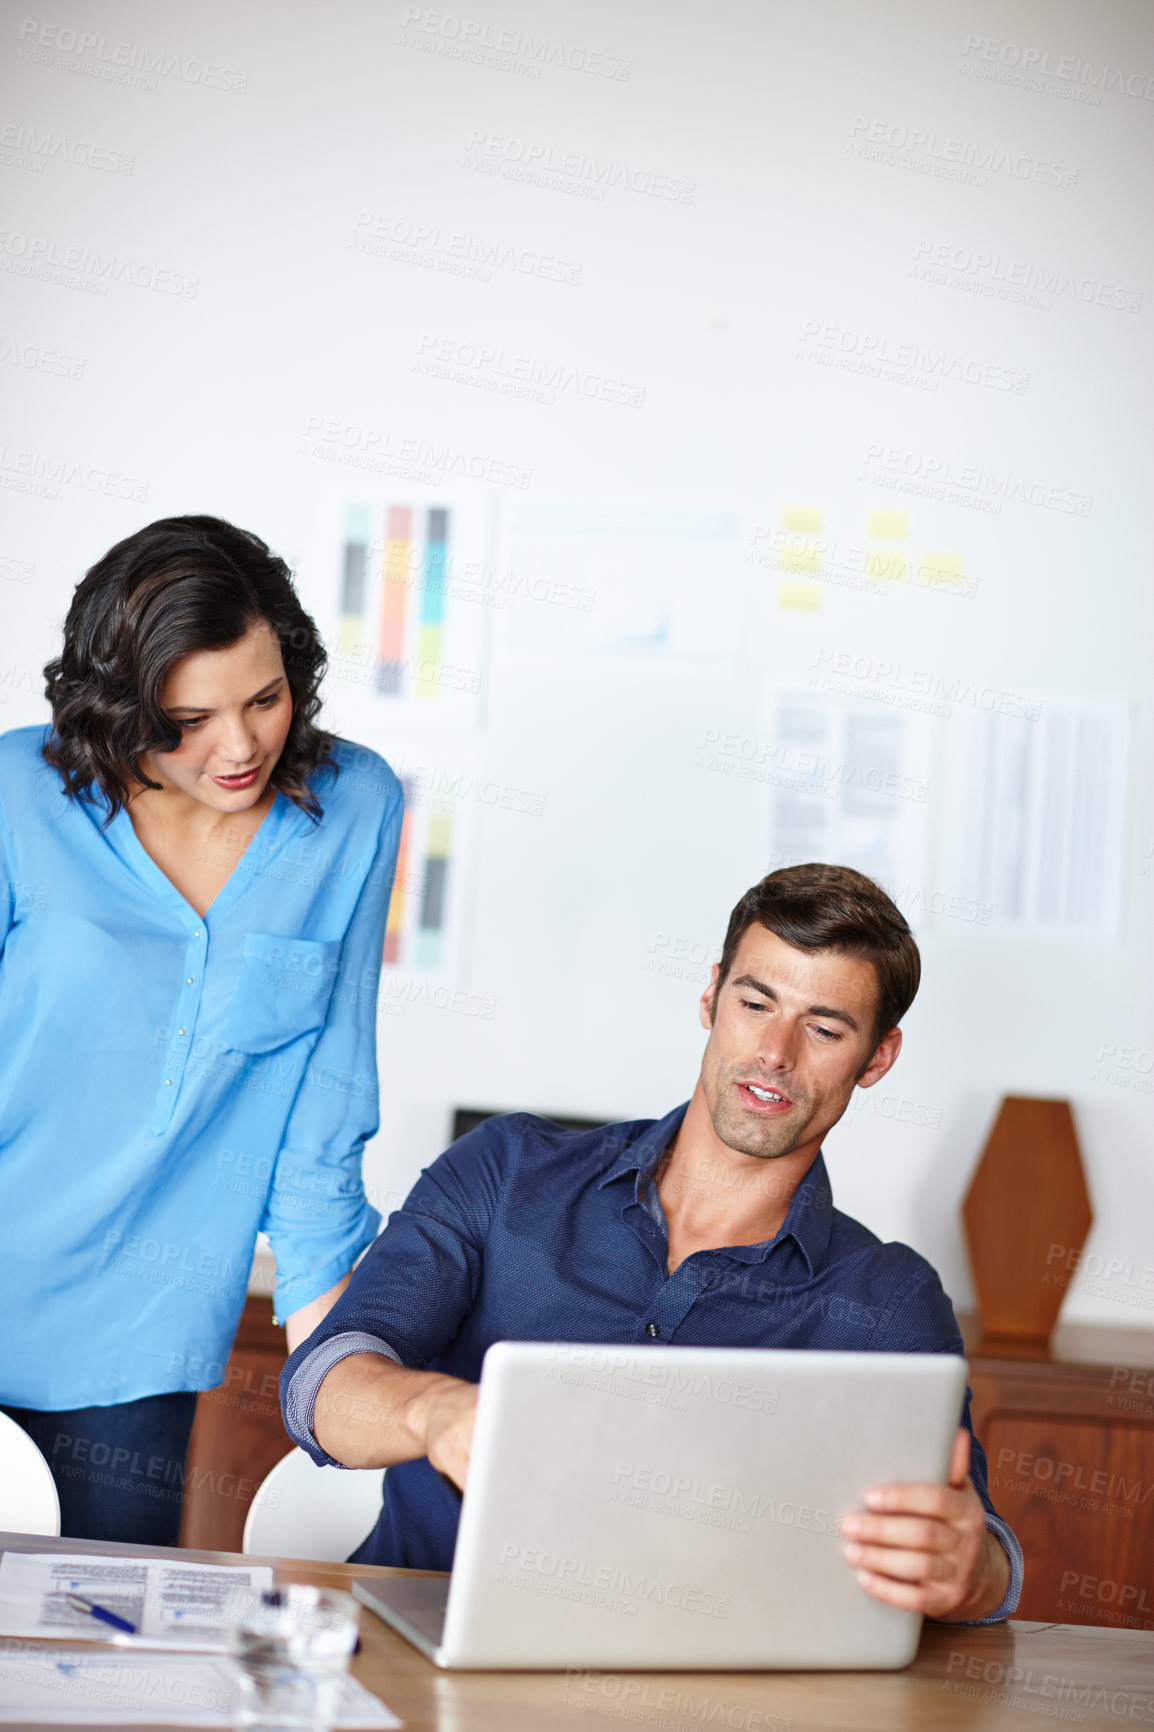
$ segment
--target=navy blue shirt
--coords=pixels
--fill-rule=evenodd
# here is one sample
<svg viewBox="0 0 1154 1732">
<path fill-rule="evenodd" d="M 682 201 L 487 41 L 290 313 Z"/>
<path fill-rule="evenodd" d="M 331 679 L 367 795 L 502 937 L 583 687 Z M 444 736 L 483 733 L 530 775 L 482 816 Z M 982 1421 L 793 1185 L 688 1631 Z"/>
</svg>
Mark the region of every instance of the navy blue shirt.
<svg viewBox="0 0 1154 1732">
<path fill-rule="evenodd" d="M 379 1352 L 406 1366 L 478 1382 L 485 1350 L 498 1340 L 812 1349 L 964 1353 L 953 1310 L 933 1268 L 909 1246 L 883 1242 L 836 1208 L 820 1152 L 793 1197 L 785 1222 L 771 1242 L 694 1252 L 669 1275 L 667 1232 L 652 1177 L 687 1108 L 680 1106 L 660 1121 L 643 1120 L 577 1133 L 525 1113 L 491 1118 L 462 1138 L 430 1165 L 364 1257 L 343 1297 L 286 1365 L 280 1384 L 287 1429 L 318 1463 L 332 1463 L 311 1434 L 316 1391 L 330 1367 L 353 1352 Z M 353 1557 L 356 1562 L 445 1570 L 451 1566 L 460 1506 L 456 1491 L 423 1458 L 388 1469 L 378 1525 Z M 970 1477 L 1011 1562 L 1011 1592 L 995 1617 L 1008 1616 L 1016 1604 L 1021 1580 L 1021 1549 L 989 1499 L 984 1452 L 973 1440 Z"/>
</svg>

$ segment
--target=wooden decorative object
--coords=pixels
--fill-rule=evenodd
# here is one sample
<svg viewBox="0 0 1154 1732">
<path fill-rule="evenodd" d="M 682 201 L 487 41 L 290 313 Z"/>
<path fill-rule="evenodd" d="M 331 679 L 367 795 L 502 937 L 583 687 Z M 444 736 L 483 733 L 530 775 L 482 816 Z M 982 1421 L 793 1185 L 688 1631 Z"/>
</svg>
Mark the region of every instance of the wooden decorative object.
<svg viewBox="0 0 1154 1732">
<path fill-rule="evenodd" d="M 1093 1220 L 1070 1105 L 1064 1100 L 1005 1097 L 964 1202 L 963 1217 L 983 1336 L 1046 1343 L 1053 1328 Z"/>
</svg>

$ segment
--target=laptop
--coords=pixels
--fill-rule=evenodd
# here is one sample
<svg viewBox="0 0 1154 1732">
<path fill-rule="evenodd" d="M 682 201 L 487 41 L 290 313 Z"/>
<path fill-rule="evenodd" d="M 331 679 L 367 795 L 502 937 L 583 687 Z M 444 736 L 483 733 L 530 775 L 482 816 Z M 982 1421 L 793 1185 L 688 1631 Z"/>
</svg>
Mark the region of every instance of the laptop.
<svg viewBox="0 0 1154 1732">
<path fill-rule="evenodd" d="M 908 1665 L 917 1649 L 922 1616 L 883 1604 L 865 1593 L 844 1558 L 840 1524 L 873 1485 L 895 1482 L 944 1483 L 965 1394 L 966 1362 L 950 1355 L 620 1346 L 500 1342 L 484 1358 L 470 1468 L 451 1575 L 355 1579 L 355 1596 L 441 1667 L 477 1669 L 885 1669 Z"/>
</svg>

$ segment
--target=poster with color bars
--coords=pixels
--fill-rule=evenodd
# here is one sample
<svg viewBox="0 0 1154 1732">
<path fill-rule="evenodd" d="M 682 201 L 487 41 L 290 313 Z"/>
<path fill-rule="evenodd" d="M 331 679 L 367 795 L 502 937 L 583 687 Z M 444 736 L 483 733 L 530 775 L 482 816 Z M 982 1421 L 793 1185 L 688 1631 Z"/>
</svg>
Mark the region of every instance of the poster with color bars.
<svg viewBox="0 0 1154 1732">
<path fill-rule="evenodd" d="M 363 698 L 387 703 L 395 718 L 475 722 L 483 684 L 487 637 L 484 613 L 464 575 L 484 559 L 484 519 L 477 507 L 410 499 L 377 505 L 355 503 L 345 508 L 339 567 L 339 625 L 335 655 L 331 657 L 331 678 Z"/>
<path fill-rule="evenodd" d="M 385 968 L 450 976 L 456 975 L 459 932 L 461 814 L 448 803 L 431 804 L 428 777 L 402 774 L 405 806 L 394 885 L 388 910 L 382 959 Z"/>
</svg>

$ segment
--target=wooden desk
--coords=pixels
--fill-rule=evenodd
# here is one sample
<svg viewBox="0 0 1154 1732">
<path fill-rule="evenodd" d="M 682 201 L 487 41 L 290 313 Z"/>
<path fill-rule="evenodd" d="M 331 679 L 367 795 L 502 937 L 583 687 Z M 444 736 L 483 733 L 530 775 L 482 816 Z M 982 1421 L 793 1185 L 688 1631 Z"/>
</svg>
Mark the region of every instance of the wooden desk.
<svg viewBox="0 0 1154 1732">
<path fill-rule="evenodd" d="M 1016 1622 L 978 1629 L 926 1624 L 914 1665 L 897 1673 L 626 1674 L 604 1673 L 443 1673 L 366 1611 L 353 1673 L 416 1732 L 575 1732 L 582 1727 L 612 1732 L 617 1725 L 654 1727 L 661 1732 L 696 1732 L 720 1727 L 742 1732 L 1007 1732 L 1026 1732 L 1046 1721 L 1064 1721 L 1097 1732 L 1154 1722 L 1154 1634 Z M 0 1534 L 0 1549 L 161 1556 L 226 1564 L 242 1562 L 235 1554 L 113 1545 Z M 345 1589 L 354 1574 L 395 1575 L 397 1571 L 271 1559 L 244 1559 L 272 1564 L 278 1582 L 303 1582 Z"/>
</svg>

